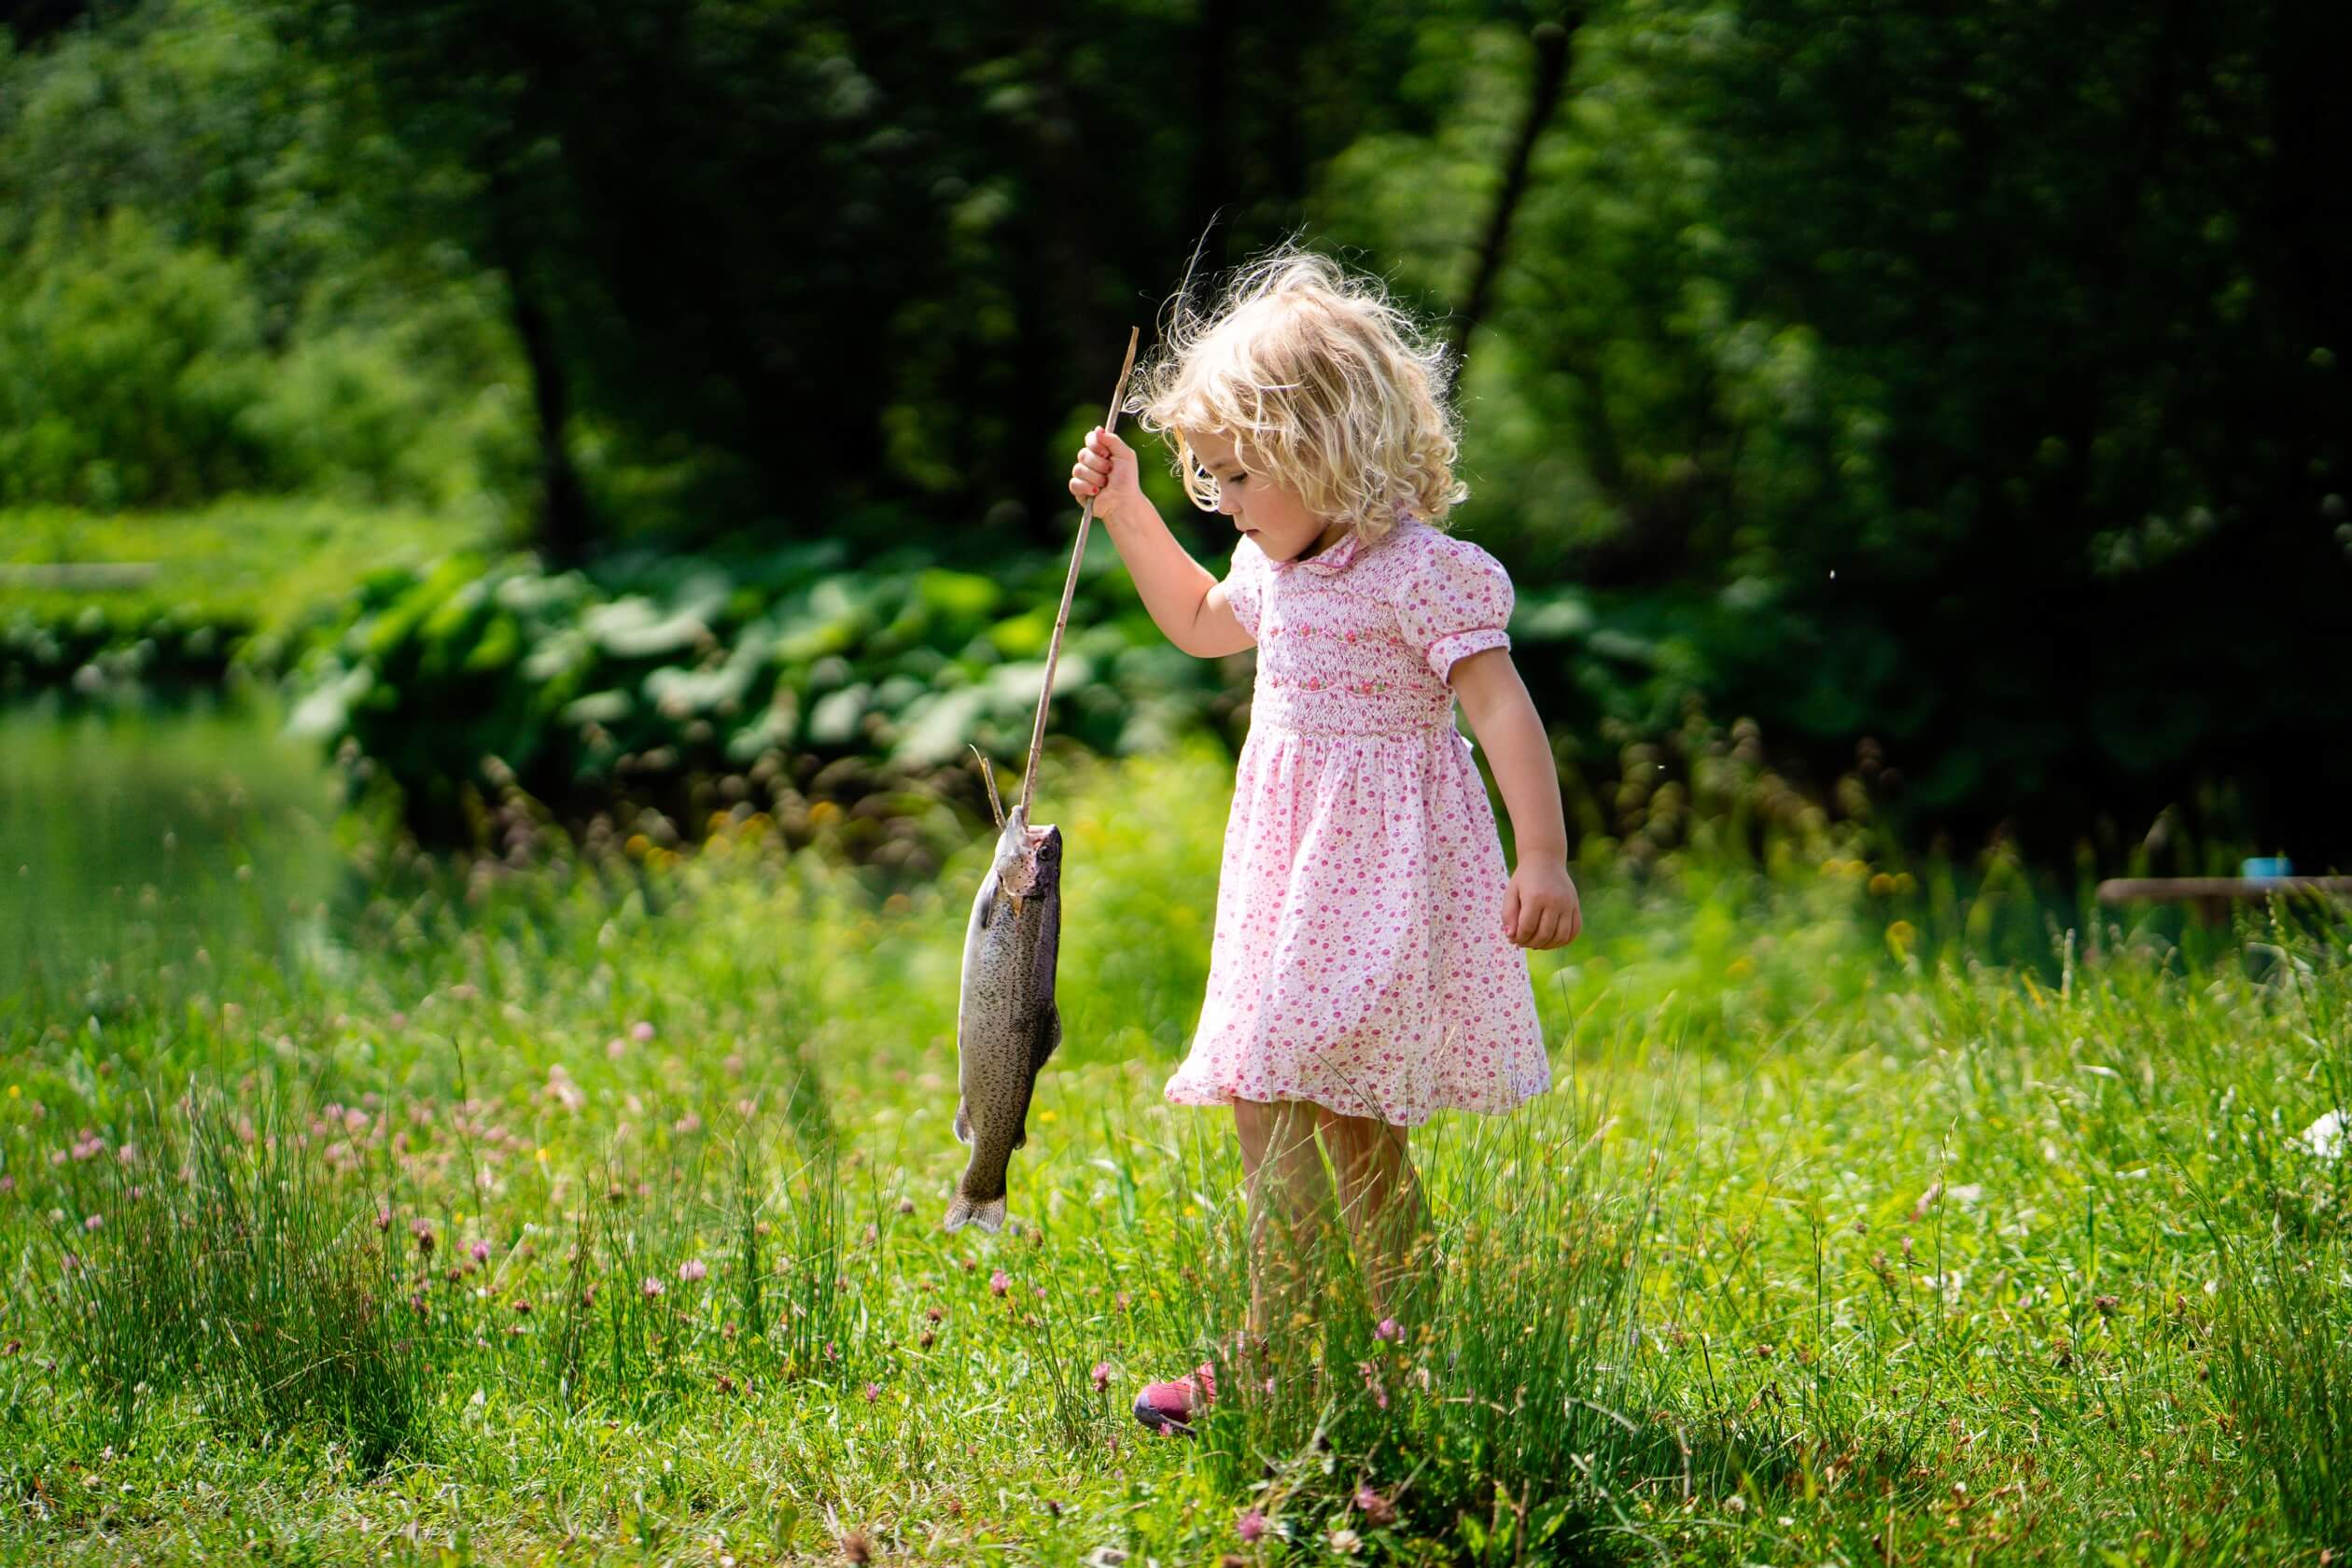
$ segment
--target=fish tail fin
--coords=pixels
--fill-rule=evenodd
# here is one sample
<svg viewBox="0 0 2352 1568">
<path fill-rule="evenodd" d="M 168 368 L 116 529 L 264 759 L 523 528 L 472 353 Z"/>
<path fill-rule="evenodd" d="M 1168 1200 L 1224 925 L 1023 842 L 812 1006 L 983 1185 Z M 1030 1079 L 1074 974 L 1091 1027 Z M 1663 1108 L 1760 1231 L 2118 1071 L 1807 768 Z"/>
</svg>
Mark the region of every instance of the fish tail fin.
<svg viewBox="0 0 2352 1568">
<path fill-rule="evenodd" d="M 952 1200 L 946 1212 L 944 1227 L 948 1232 L 958 1231 L 969 1223 L 992 1233 L 998 1231 L 1005 1221 L 1007 1200 L 1001 1196 L 976 1205 L 959 1192 Z"/>
</svg>

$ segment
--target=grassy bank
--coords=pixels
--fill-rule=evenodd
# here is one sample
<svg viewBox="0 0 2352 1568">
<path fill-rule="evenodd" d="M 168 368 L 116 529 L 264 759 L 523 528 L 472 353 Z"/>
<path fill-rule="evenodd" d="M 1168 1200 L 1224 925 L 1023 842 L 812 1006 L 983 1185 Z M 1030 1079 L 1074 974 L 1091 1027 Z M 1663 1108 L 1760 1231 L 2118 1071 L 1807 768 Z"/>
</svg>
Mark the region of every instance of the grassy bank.
<svg viewBox="0 0 2352 1568">
<path fill-rule="evenodd" d="M 211 684 L 240 659 L 274 668 L 297 630 L 347 598 L 353 583 L 384 567 L 418 566 L 450 551 L 482 545 L 497 528 L 487 515 L 352 506 L 320 498 L 234 497 L 189 511 L 99 513 L 63 508 L 21 508 L 0 512 L 0 694 L 67 684 L 87 665 L 79 689 L 89 695 L 138 682 Z"/>
<path fill-rule="evenodd" d="M 2311 1561 L 2347 1539 L 2347 1170 L 2312 1124 L 2347 1099 L 2345 931 L 2295 916 L 2184 951 L 2162 928 L 2059 932 L 2037 966 L 1988 963 L 2037 917 L 1863 864 L 1844 840 L 1778 836 L 1767 864 L 1670 853 L 1644 869 L 1586 867 L 1588 937 L 1532 961 L 1558 1087 L 1511 1119 L 1443 1118 L 1416 1141 L 1437 1216 L 1443 1308 L 1385 1339 L 1340 1282 L 1314 1343 L 1323 1375 L 1224 1401 L 1197 1445 L 1144 1438 L 1124 1410 L 1134 1386 L 1211 1355 L 1239 1318 L 1239 1164 L 1227 1119 L 1159 1102 L 1199 1000 L 1227 775 L 1200 749 L 1040 781 L 1068 840 L 1062 1051 L 1046 1072 L 1013 1184 L 1018 1236 L 946 1238 L 956 964 L 981 847 L 908 891 L 777 847 L 767 819 L 745 809 L 684 856 L 643 842 L 577 846 L 511 819 L 504 861 L 454 873 L 377 852 L 323 934 L 16 977 L 0 996 L 0 1238 L 8 1258 L 0 1393 L 6 1550 L 187 1560 L 1079 1562 L 1110 1547 L 1144 1561 L 1689 1560 L 1731 1562 Z"/>
</svg>

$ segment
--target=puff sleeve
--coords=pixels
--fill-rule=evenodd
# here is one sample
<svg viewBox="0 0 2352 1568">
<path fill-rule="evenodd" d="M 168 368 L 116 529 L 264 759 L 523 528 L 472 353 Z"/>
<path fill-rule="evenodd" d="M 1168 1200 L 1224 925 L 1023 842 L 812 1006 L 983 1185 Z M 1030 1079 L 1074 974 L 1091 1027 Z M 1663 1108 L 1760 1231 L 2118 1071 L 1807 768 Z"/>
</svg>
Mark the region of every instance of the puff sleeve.
<svg viewBox="0 0 2352 1568">
<path fill-rule="evenodd" d="M 1516 596 L 1505 569 L 1489 552 L 1466 540 L 1441 535 L 1434 537 L 1411 569 L 1403 575 L 1396 606 L 1401 631 L 1440 681 L 1449 681 L 1451 665 L 1473 652 L 1511 646 L 1505 628 L 1514 606 Z"/>
<path fill-rule="evenodd" d="M 1262 586 L 1267 564 L 1263 553 L 1251 539 L 1243 537 L 1238 539 L 1228 573 L 1222 584 L 1239 623 L 1254 642 L 1258 638 Z"/>
</svg>

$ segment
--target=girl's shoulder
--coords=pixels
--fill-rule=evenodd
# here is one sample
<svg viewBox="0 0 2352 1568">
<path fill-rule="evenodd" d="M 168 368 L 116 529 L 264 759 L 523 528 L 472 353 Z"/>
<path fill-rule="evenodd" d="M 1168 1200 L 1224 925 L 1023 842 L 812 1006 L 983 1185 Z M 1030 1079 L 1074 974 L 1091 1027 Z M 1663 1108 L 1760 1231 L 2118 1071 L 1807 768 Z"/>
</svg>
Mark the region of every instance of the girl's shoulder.
<svg viewBox="0 0 2352 1568">
<path fill-rule="evenodd" d="M 1403 591 L 1416 584 L 1437 581 L 1501 578 L 1506 581 L 1508 575 L 1498 559 L 1475 541 L 1454 535 L 1415 516 L 1401 524 L 1367 553 L 1364 564 L 1376 569 L 1370 574 L 1387 590 Z"/>
</svg>

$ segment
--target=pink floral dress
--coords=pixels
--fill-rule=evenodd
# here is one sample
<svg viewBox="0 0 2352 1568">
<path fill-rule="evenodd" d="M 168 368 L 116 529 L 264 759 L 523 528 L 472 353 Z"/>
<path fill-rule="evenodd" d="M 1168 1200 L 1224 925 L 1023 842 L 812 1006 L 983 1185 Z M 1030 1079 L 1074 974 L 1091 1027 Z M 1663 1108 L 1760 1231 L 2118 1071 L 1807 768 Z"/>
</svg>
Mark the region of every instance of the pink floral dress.
<svg viewBox="0 0 2352 1568">
<path fill-rule="evenodd" d="M 1180 1105 L 1303 1099 L 1343 1113 L 1410 1127 L 1446 1108 L 1501 1113 L 1550 1087 L 1550 1071 L 1523 950 L 1501 930 L 1507 876 L 1495 820 L 1467 738 L 1454 726 L 1450 665 L 1469 653 L 1505 646 L 1514 595 L 1505 569 L 1486 551 L 1412 517 L 1373 546 L 1351 532 L 1315 557 L 1276 564 L 1244 536 L 1225 585 L 1240 623 L 1259 642 L 1251 728 L 1239 756 L 1222 861 L 1205 1003 L 1188 1056 L 1164 1089 Z"/>
</svg>

